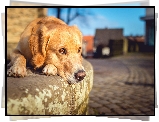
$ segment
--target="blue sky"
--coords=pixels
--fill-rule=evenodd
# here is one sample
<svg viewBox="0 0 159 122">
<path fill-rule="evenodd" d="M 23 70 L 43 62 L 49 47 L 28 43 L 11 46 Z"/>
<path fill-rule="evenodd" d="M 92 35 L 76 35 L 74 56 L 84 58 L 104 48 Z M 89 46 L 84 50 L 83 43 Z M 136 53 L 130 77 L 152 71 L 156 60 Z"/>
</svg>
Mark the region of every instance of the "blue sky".
<svg viewBox="0 0 159 122">
<path fill-rule="evenodd" d="M 145 33 L 144 29 L 146 28 L 144 26 L 145 24 L 146 23 L 139 18 L 145 16 L 146 12 L 145 8 L 80 8 L 82 9 L 78 8 L 81 10 L 85 13 L 86 16 L 82 18 L 83 17 L 78 17 L 72 21 L 71 21 L 69 25 L 77 25 L 80 29 L 85 37 L 85 35 L 94 35 L 96 29 L 113 28 L 123 28 L 123 34 L 124 36 L 133 35 L 133 36 L 140 35 L 144 35 Z M 51 10 L 52 9 L 48 9 L 48 15 L 51 16 L 56 16 L 56 12 Z M 63 9 L 62 16 L 63 19 L 65 20 L 67 9 Z M 134 4 L 137 5 L 139 4 Z M 90 13 L 92 14 L 89 14 Z"/>
</svg>

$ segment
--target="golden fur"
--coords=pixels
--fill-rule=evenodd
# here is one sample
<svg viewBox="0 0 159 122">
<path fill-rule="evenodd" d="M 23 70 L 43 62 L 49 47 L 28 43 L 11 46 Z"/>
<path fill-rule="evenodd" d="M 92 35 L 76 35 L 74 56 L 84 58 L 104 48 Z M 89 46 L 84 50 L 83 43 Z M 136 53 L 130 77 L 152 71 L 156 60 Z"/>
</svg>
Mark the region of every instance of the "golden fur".
<svg viewBox="0 0 159 122">
<path fill-rule="evenodd" d="M 40 18 L 36 19 L 29 24 L 24 30 L 24 31 L 21 35 L 20 40 L 16 48 L 11 54 L 11 61 L 9 65 L 10 66 L 11 66 L 7 73 L 9 77 L 10 76 L 19 77 L 23 77 L 27 75 L 26 70 L 26 63 L 30 63 L 34 68 L 35 69 L 43 67 L 43 71 L 42 72 L 47 75 L 54 75 L 58 74 L 59 75 L 70 82 L 71 83 L 75 83 L 77 80 L 74 75 L 74 74 L 81 70 L 84 71 L 78 75 L 83 75 L 84 78 L 85 74 L 84 69 L 81 63 L 82 61 L 81 53 L 82 45 L 82 34 L 78 28 L 77 26 L 69 26 L 61 20 L 54 17 L 43 17 L 45 18 Z"/>
</svg>

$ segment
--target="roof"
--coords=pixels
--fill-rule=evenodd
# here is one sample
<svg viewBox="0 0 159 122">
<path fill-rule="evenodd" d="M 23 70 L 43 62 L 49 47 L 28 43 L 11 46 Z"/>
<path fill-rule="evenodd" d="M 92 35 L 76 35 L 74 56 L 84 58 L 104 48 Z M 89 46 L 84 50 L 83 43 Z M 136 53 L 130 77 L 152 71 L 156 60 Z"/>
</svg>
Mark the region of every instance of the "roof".
<svg viewBox="0 0 159 122">
<path fill-rule="evenodd" d="M 93 50 L 93 48 L 94 36 L 83 36 L 83 40 L 87 42 L 87 52 L 92 52 Z"/>
<path fill-rule="evenodd" d="M 145 41 L 145 37 L 143 36 L 130 36 L 126 38 L 130 41 L 143 42 Z"/>
<path fill-rule="evenodd" d="M 154 16 L 144 16 L 146 17 L 142 17 L 139 19 L 144 20 L 153 20 L 154 18 Z"/>
<path fill-rule="evenodd" d="M 138 42 L 145 42 L 145 38 L 142 36 L 140 37 L 135 37 L 135 40 Z"/>
<path fill-rule="evenodd" d="M 111 40 L 118 40 L 123 39 L 123 29 L 119 28 L 115 29 L 110 29 L 104 28 L 106 29 L 96 29 L 95 38 L 94 37 L 95 43 L 96 46 L 100 44 L 108 45 L 110 39 Z"/>
</svg>

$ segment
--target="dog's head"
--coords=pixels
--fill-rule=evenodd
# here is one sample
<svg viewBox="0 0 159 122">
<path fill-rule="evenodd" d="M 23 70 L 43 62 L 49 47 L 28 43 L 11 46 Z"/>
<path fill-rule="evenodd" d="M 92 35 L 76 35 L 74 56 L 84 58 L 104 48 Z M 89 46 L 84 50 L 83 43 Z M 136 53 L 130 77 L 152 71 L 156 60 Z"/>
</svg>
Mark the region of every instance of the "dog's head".
<svg viewBox="0 0 159 122">
<path fill-rule="evenodd" d="M 57 69 L 58 71 L 58 75 L 59 75 L 65 79 L 70 83 L 75 83 L 80 81 L 83 80 L 86 74 L 83 66 L 82 65 L 82 55 L 81 57 L 82 49 L 82 34 L 78 28 L 77 26 L 69 26 L 65 24 L 60 24 L 56 25 L 42 26 L 41 31 L 41 39 L 43 40 L 42 43 L 42 54 L 44 55 L 45 59 L 45 63 L 49 64 L 53 64 Z"/>
<path fill-rule="evenodd" d="M 70 26 L 65 25 L 61 26 L 58 26 L 55 28 L 51 30 L 49 30 L 49 42 L 46 56 L 46 60 L 48 58 L 53 58 L 53 62 L 50 63 L 54 63 L 55 67 L 57 67 L 59 75 L 67 79 L 69 83 L 75 83 L 80 81 L 83 80 L 86 74 L 85 73 L 84 67 L 82 65 L 82 55 L 81 57 L 82 49 L 82 35 L 78 28 L 75 26 Z"/>
</svg>

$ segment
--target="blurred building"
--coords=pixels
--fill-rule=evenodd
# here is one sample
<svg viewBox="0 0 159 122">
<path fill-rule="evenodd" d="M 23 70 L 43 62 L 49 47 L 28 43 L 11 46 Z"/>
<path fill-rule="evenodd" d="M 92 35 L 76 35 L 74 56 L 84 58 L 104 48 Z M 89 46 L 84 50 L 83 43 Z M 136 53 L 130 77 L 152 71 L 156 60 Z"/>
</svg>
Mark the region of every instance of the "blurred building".
<svg viewBox="0 0 159 122">
<path fill-rule="evenodd" d="M 84 44 L 83 49 L 83 53 L 85 56 L 86 57 L 92 57 L 93 55 L 93 48 L 94 36 L 83 36 L 83 46 Z"/>
<path fill-rule="evenodd" d="M 82 55 L 85 59 L 87 56 L 87 42 L 84 40 L 83 39 L 82 46 Z"/>
<path fill-rule="evenodd" d="M 13 7 L 15 8 L 7 8 L 7 35 L 8 39 L 7 37 L 7 42 L 17 42 L 19 41 L 19 37 L 20 35 L 28 24 L 33 20 L 39 17 L 43 17 L 47 15 L 47 9 L 45 8 L 24 8 L 18 7 L 20 8 Z M 23 5 L 25 5 L 24 3 Z"/>
<path fill-rule="evenodd" d="M 143 52 L 144 50 L 145 45 L 144 47 L 145 43 L 144 45 L 145 41 L 145 37 L 143 36 L 127 36 L 125 37 L 128 42 L 128 48 L 127 46 L 128 50 L 127 48 L 128 52 Z"/>
<path fill-rule="evenodd" d="M 154 18 L 155 20 L 154 12 L 155 14 L 154 8 L 146 8 L 146 16 L 145 17 L 141 17 L 140 19 L 145 21 L 145 45 L 147 46 L 147 50 L 153 50 L 155 41 L 155 31 L 154 33 L 155 27 L 155 22 Z"/>
<path fill-rule="evenodd" d="M 106 28 L 104 29 L 96 29 L 94 40 L 94 56 L 98 58 L 99 57 L 114 55 L 122 54 L 123 52 L 123 29 L 119 28 L 120 29 L 110 29 Z"/>
</svg>

